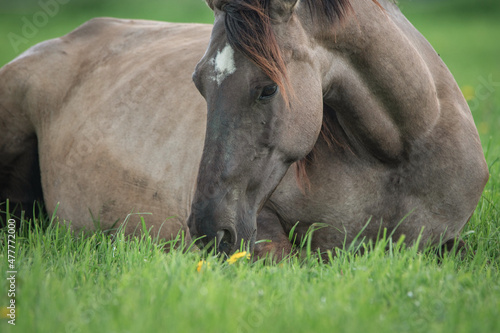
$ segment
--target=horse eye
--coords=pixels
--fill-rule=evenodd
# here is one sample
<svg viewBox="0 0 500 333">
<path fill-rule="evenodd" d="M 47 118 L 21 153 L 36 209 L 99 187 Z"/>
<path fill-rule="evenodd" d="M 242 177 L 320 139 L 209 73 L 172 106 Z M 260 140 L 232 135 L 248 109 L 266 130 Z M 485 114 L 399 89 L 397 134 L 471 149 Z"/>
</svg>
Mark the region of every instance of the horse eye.
<svg viewBox="0 0 500 333">
<path fill-rule="evenodd" d="M 278 87 L 276 84 L 272 84 L 272 85 L 265 86 L 262 90 L 262 91 L 258 99 L 261 100 L 265 100 L 270 98 L 274 96 L 278 91 Z"/>
</svg>

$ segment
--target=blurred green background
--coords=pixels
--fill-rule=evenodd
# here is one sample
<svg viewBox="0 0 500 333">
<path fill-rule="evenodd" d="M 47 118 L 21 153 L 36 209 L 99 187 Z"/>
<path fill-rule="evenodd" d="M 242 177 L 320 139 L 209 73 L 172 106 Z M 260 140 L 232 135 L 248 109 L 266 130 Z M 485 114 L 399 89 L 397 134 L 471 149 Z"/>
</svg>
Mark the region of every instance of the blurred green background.
<svg viewBox="0 0 500 333">
<path fill-rule="evenodd" d="M 431 43 L 451 70 L 470 104 L 484 144 L 493 136 L 493 140 L 500 143 L 500 134 L 496 135 L 500 126 L 500 95 L 498 91 L 500 87 L 500 0 L 399 0 L 399 6 L 403 12 Z M 203 0 L 145 0 L 141 1 L 125 0 L 0 0 L 0 66 L 13 59 L 30 46 L 47 39 L 60 36 L 72 30 L 90 18 L 101 16 L 147 19 L 180 22 L 196 22 L 211 23 L 214 16 Z M 496 155 L 500 155 L 500 145 L 496 145 L 499 151 Z"/>
</svg>

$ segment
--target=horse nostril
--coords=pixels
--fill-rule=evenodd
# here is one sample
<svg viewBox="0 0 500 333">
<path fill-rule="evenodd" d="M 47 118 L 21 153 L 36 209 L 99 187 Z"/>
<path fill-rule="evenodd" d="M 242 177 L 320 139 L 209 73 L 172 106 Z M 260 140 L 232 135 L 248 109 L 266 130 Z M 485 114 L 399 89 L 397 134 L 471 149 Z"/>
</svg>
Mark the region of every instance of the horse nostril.
<svg viewBox="0 0 500 333">
<path fill-rule="evenodd" d="M 232 250 L 234 239 L 230 231 L 226 229 L 223 229 L 217 232 L 217 247 L 219 252 L 223 252 L 227 254 L 229 254 Z"/>
</svg>

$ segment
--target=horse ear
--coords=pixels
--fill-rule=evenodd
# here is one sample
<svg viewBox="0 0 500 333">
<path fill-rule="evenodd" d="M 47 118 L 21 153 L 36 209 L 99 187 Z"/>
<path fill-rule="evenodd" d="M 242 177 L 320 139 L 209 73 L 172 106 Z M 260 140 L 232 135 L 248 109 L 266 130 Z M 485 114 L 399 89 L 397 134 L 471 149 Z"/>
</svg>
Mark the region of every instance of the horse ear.
<svg viewBox="0 0 500 333">
<path fill-rule="evenodd" d="M 273 21 L 282 22 L 287 22 L 292 15 L 299 1 L 297 0 L 270 0 L 270 16 Z"/>
<path fill-rule="evenodd" d="M 210 10 L 214 10 L 215 6 L 215 1 L 217 0 L 206 0 L 206 4 L 212 9 Z"/>
</svg>

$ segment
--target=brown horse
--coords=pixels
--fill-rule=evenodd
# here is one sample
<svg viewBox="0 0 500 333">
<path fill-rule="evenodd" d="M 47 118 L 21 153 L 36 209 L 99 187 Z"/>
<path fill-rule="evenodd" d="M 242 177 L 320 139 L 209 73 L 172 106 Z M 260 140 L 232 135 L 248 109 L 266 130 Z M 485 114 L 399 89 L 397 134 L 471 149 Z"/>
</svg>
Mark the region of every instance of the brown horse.
<svg viewBox="0 0 500 333">
<path fill-rule="evenodd" d="M 422 231 L 422 243 L 450 240 L 457 236 L 473 212 L 488 178 L 488 172 L 471 113 L 453 77 L 431 46 L 405 18 L 394 4 L 388 1 L 349 0 L 251 0 L 239 1 L 213 0 L 207 2 L 216 14 L 209 48 L 195 69 L 194 82 L 208 103 L 207 132 L 191 214 L 188 223 L 192 236 L 208 235 L 202 242 L 217 238 L 219 251 L 232 252 L 245 240 L 252 247 L 256 239 L 271 239 L 273 243 L 258 244 L 257 251 L 289 250 L 288 234 L 298 220 L 297 234 L 302 237 L 313 223 L 319 222 L 329 226 L 314 233 L 313 248 L 328 249 L 350 242 L 358 235 L 374 239 L 383 227 L 397 237 L 404 234 L 408 243 L 414 242 Z M 297 182 L 290 166 L 296 161 L 302 188 Z"/>
<path fill-rule="evenodd" d="M 456 237 L 474 210 L 489 175 L 471 113 L 451 74 L 426 40 L 411 25 L 392 2 L 360 0 L 208 0 L 216 18 L 213 26 L 95 19 L 66 36 L 37 45 L 0 70 L 0 199 L 26 204 L 42 196 L 49 213 L 60 203 L 58 213 L 61 219 L 71 220 L 75 229 L 92 228 L 96 218 L 105 230 L 125 220 L 131 233 L 142 216 L 153 231 L 168 239 L 183 229 L 206 244 L 217 238 L 217 250 L 229 253 L 237 249 L 243 240 L 253 248 L 256 239 L 271 239 L 254 247 L 258 254 L 291 249 L 288 234 L 294 225 L 300 239 L 314 222 L 329 225 L 313 234 L 313 247 L 328 249 L 350 242 L 359 234 L 374 239 L 382 226 L 411 244 L 422 231 L 423 242 L 447 241 Z M 197 66 L 193 78 L 206 103 L 190 82 L 191 72 L 209 42 L 208 50 Z"/>
</svg>

